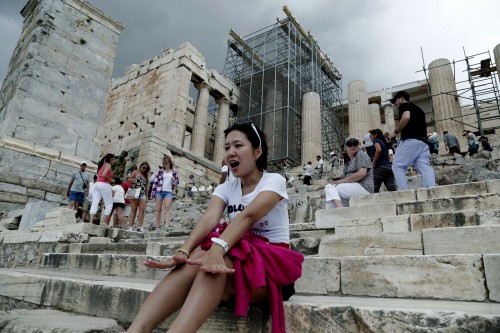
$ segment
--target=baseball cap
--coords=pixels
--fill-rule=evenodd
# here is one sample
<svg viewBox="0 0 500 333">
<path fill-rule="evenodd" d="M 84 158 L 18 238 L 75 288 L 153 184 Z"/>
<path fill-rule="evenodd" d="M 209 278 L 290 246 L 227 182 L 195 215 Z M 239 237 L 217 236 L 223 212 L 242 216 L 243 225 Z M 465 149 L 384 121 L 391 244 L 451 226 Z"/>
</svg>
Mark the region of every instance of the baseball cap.
<svg viewBox="0 0 500 333">
<path fill-rule="evenodd" d="M 409 101 L 410 99 L 410 95 L 405 91 L 400 91 L 396 93 L 396 94 L 393 98 L 389 100 L 390 102 L 390 103 L 394 104 L 397 99 L 401 97 L 404 97 L 406 101 Z"/>
<path fill-rule="evenodd" d="M 83 161 L 79 164 L 82 165 L 87 165 L 86 161 Z"/>
<path fill-rule="evenodd" d="M 349 137 L 345 139 L 344 145 L 348 143 L 349 142 L 357 141 L 359 144 L 359 140 L 357 138 L 353 137 Z"/>
</svg>

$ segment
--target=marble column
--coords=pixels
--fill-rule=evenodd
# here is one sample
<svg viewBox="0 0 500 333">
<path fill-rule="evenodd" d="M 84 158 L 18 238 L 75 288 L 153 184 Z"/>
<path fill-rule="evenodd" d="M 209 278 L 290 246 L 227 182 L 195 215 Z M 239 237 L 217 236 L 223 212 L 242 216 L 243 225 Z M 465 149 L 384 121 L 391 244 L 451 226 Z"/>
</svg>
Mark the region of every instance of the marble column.
<svg viewBox="0 0 500 333">
<path fill-rule="evenodd" d="M 209 89 L 206 83 L 200 83 L 195 86 L 198 90 L 198 95 L 195 112 L 192 133 L 191 145 L 190 150 L 195 154 L 199 156 L 204 157 L 206 134 L 208 115 L 209 93 Z"/>
<path fill-rule="evenodd" d="M 370 128 L 371 122 L 369 111 L 366 82 L 359 80 L 355 81 L 351 81 L 348 85 L 348 106 L 349 128 L 349 136 L 358 138 L 361 141 Z"/>
<path fill-rule="evenodd" d="M 432 93 L 432 103 L 435 119 L 435 129 L 440 136 L 445 130 L 459 137 L 464 129 L 464 125 L 450 118 L 454 118 L 459 121 L 462 121 L 459 100 L 456 91 L 456 86 L 451 65 L 448 59 L 441 58 L 433 61 L 429 64 L 429 81 Z"/>
<path fill-rule="evenodd" d="M 385 122 L 384 129 L 381 130 L 384 132 L 390 132 L 394 130 L 395 128 L 394 108 L 392 104 L 391 103 L 387 101 L 387 102 L 383 104 Z"/>
<path fill-rule="evenodd" d="M 224 146 L 225 140 L 224 131 L 229 125 L 229 101 L 225 97 L 217 99 L 218 109 L 218 113 L 216 130 L 214 146 L 213 161 L 219 166 L 224 157 Z"/>
<path fill-rule="evenodd" d="M 370 129 L 381 129 L 380 107 L 378 103 L 370 103 L 369 105 L 369 109 L 371 120 L 371 124 Z"/>
<path fill-rule="evenodd" d="M 494 63 L 495 62 L 498 75 L 499 79 L 500 77 L 500 44 L 499 44 L 495 46 L 493 50 L 494 59 Z"/>
<path fill-rule="evenodd" d="M 303 95 L 302 102 L 302 154 L 302 164 L 304 164 L 308 161 L 315 163 L 317 155 L 322 155 L 321 135 L 321 123 L 320 100 L 319 94 L 315 92 L 310 92 Z"/>
</svg>

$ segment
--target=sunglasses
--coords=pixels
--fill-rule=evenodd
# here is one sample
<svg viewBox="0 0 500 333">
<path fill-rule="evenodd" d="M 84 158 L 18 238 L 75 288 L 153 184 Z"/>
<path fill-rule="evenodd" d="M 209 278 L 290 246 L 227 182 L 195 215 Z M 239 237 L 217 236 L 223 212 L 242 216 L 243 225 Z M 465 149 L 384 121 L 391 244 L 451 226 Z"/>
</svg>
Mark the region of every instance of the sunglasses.
<svg viewBox="0 0 500 333">
<path fill-rule="evenodd" d="M 258 147 L 260 148 L 262 144 L 261 139 L 261 138 L 255 125 L 253 121 L 246 121 L 244 122 L 236 123 L 227 128 L 225 131 L 227 134 L 227 131 L 232 130 L 230 129 L 246 126 L 251 126 L 257 136 L 259 140 L 259 145 Z"/>
<path fill-rule="evenodd" d="M 359 145 L 359 141 L 350 141 L 346 143 L 346 146 L 349 147 L 357 147 Z"/>
</svg>

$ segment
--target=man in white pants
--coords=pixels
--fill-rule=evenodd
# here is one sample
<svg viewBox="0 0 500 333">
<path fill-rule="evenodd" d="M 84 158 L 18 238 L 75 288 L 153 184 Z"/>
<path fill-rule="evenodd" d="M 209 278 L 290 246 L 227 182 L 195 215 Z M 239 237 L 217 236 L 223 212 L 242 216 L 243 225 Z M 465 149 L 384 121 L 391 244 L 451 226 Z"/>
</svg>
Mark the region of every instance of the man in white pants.
<svg viewBox="0 0 500 333">
<path fill-rule="evenodd" d="M 350 159 L 349 163 L 346 169 L 344 178 L 333 182 L 325 186 L 326 202 L 326 208 L 333 208 L 348 207 L 350 198 L 355 196 L 367 195 L 374 192 L 373 173 L 373 169 L 371 161 L 369 157 L 360 147 L 360 142 L 357 138 L 349 137 L 345 141 L 344 148 Z"/>
<path fill-rule="evenodd" d="M 404 91 L 399 91 L 390 101 L 399 111 L 399 123 L 396 127 L 393 132 L 389 134 L 389 139 L 395 138 L 401 132 L 401 140 L 394 156 L 392 169 L 398 186 L 398 190 L 404 190 L 408 189 L 406 174 L 407 169 L 410 165 L 414 165 L 416 169 L 422 176 L 423 184 L 424 188 L 436 187 L 434 170 L 430 164 L 430 152 L 427 137 L 427 131 L 424 111 L 416 105 L 409 101 L 410 95 Z"/>
</svg>

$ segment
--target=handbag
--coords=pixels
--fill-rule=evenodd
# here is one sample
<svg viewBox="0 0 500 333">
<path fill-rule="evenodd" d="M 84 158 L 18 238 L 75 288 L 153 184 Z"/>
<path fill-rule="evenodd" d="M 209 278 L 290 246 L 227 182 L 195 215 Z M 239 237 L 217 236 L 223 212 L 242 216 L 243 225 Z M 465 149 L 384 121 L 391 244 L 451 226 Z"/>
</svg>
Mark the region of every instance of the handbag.
<svg viewBox="0 0 500 333">
<path fill-rule="evenodd" d="M 141 189 L 142 188 L 129 188 L 125 196 L 125 199 L 138 199 L 140 195 Z"/>
</svg>

